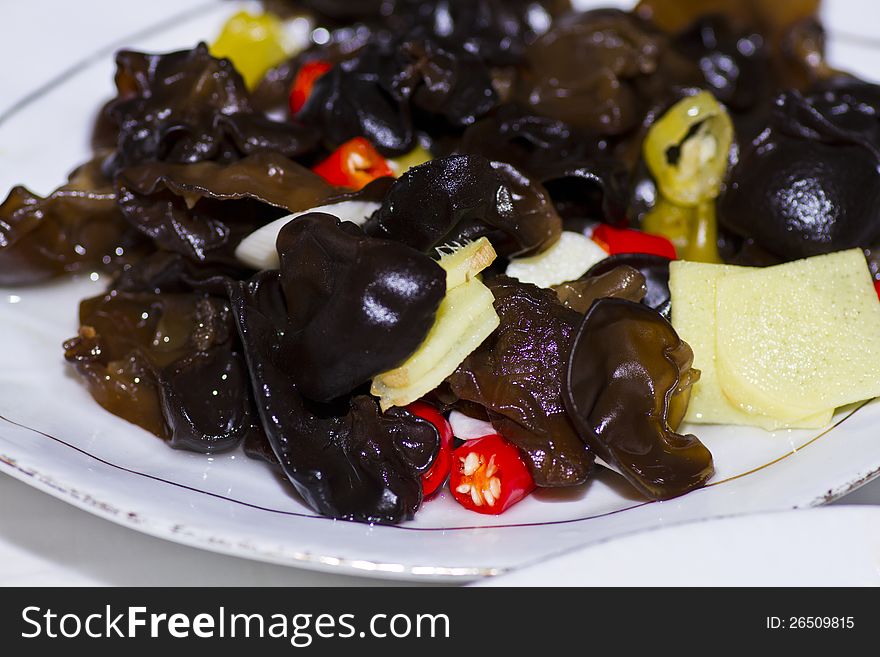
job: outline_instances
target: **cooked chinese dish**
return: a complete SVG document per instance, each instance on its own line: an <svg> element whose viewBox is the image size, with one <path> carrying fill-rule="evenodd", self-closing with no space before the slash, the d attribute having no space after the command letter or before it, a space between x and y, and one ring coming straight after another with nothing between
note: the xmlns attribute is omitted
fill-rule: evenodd
<svg viewBox="0 0 880 657"><path fill-rule="evenodd" d="M79 332L63 345L63 355L100 406L180 449L209 454L240 448L282 472L295 492L316 514L377 524L407 521L442 490L473 513L501 514L540 487L579 487L601 468L613 469L647 500L666 500L700 488L714 476L713 455L693 432L702 424L739 424L774 430L826 427L839 407L880 395L880 123L880 86L835 69L826 61L817 0L643 0L632 10L575 10L567 0L269 0L261 13L235 13L211 43L172 53L117 52L114 99L97 99L91 158L46 198L15 186L0 207L0 286L29 286L62 276L106 272L110 287L79 305ZM306 42L290 37L305 25Z"/></svg>

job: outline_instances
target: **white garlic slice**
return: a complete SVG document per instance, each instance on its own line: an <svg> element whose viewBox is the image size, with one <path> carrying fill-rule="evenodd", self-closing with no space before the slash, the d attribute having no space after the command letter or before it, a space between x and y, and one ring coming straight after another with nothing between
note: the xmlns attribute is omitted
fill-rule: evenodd
<svg viewBox="0 0 880 657"><path fill-rule="evenodd" d="M259 270L279 268L280 264L276 246L277 237L283 227L292 220L311 212L323 212L337 217L342 221L349 221L361 227L371 215L380 207L380 203L369 201L342 201L336 203L320 206L301 212L294 213L280 218L260 228L243 239L235 250L235 257L244 264Z"/></svg>
<svg viewBox="0 0 880 657"><path fill-rule="evenodd" d="M546 288L579 278L596 263L608 257L608 253L591 239L580 233L571 231L563 231L558 241L548 249L536 255L522 258L513 258L506 269L506 274L525 283L530 283Z"/></svg>

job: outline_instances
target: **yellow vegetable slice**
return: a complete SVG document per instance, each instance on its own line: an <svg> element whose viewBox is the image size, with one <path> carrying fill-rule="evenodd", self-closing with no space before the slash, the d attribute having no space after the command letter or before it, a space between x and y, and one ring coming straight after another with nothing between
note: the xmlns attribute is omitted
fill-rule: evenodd
<svg viewBox="0 0 880 657"><path fill-rule="evenodd" d="M229 18L224 25L220 34L210 48L211 54L215 57L227 57L242 76L248 88L253 89L262 78L267 70L279 64L292 54L293 49L288 45L281 21L275 15L267 13L257 15L242 10Z"/></svg>
<svg viewBox="0 0 880 657"><path fill-rule="evenodd" d="M699 380L693 385L685 421L695 423L748 425L760 427L770 431L785 428L820 428L830 423L835 409L829 409L792 421L785 421L764 415L748 413L730 402L720 387L716 365L716 325L715 311L716 281L731 274L747 272L750 268L727 265L718 265L684 261L675 261L670 264L670 277L669 281L672 303L672 324L681 338L690 345L694 354L694 367L701 372Z"/></svg>
<svg viewBox="0 0 880 657"><path fill-rule="evenodd" d="M661 196L654 207L643 219L641 228L646 232L666 237L675 245L677 256L683 260L710 263L721 263L717 242L717 228L714 200L704 201L693 207L679 206Z"/></svg>
<svg viewBox="0 0 880 657"><path fill-rule="evenodd" d="M448 245L437 249L441 254L438 264L447 271L447 292L438 310L433 326L419 348L401 365L394 369L374 377L370 392L379 398L381 409L409 404L434 389L456 370L459 364L487 338L499 326L500 320L494 308L494 295L477 276L496 259L496 252L488 239L484 237L464 245Z"/></svg>
<svg viewBox="0 0 880 657"><path fill-rule="evenodd" d="M446 270L447 276L447 291L467 282L474 278L494 261L496 257L496 253L490 241L484 236L475 241L468 243L463 246L441 247L441 256L438 264Z"/></svg>
<svg viewBox="0 0 880 657"><path fill-rule="evenodd" d="M396 158L392 158L387 160L389 166L397 178L411 168L425 163L434 158L424 147L419 145L408 153Z"/></svg>
<svg viewBox="0 0 880 657"><path fill-rule="evenodd" d="M453 372L463 360L483 342L499 326L500 320L493 306L494 298L490 290L478 279L473 279L448 291L438 310L435 322L419 349L399 367L376 376L371 387L371 393L379 398L382 411L393 406L403 406L418 399L435 388Z"/></svg>
<svg viewBox="0 0 880 657"><path fill-rule="evenodd" d="M765 268L731 274L716 280L716 356L717 376L723 393L738 407L748 412L768 415L784 421L793 421L822 409L841 406L880 395L880 306L862 250L854 249Z"/></svg>

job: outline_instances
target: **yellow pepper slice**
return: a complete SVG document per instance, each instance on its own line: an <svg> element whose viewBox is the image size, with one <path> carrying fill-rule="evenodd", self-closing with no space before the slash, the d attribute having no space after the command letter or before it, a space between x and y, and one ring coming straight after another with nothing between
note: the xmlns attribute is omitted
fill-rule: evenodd
<svg viewBox="0 0 880 657"><path fill-rule="evenodd" d="M672 242L680 259L708 263L722 263L717 246L717 234L714 199L702 202L695 206L690 207L678 205L665 198L661 197L653 208L643 218L641 227L645 232L663 236Z"/></svg>
<svg viewBox="0 0 880 657"><path fill-rule="evenodd" d="M388 160L389 165L394 172L395 176L399 177L409 169L422 164L434 158L423 146L416 146L413 150L399 157Z"/></svg>
<svg viewBox="0 0 880 657"><path fill-rule="evenodd" d="M695 95L684 98L675 104L650 127L643 145L643 155L662 195L677 205L692 207L717 196L728 165L728 159L733 137L733 126L728 114L709 92L701 91Z"/></svg>
<svg viewBox="0 0 880 657"><path fill-rule="evenodd" d="M242 76L248 88L254 88L268 70L284 61L290 54L285 46L285 35L280 19L274 15L267 13L256 15L241 10L227 20L215 42L210 47L211 54L215 57L225 57L229 59Z"/></svg>

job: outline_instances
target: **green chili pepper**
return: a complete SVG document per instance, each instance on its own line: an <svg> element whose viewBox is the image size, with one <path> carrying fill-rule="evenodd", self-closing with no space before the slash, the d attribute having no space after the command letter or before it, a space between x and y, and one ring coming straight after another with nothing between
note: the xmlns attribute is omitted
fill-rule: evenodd
<svg viewBox="0 0 880 657"><path fill-rule="evenodd" d="M722 263L718 250L714 199L704 201L693 207L681 206L661 197L651 211L644 216L641 227L645 232L665 236L675 247L678 258L686 260L711 263Z"/></svg>
<svg viewBox="0 0 880 657"><path fill-rule="evenodd" d="M649 130L643 145L644 158L663 196L679 206L692 207L717 196L728 164L728 158L733 137L733 125L726 111L709 92L701 91L695 95L684 98L672 106Z"/></svg>
<svg viewBox="0 0 880 657"><path fill-rule="evenodd" d="M709 92L702 91L677 102L650 127L643 145L644 158L657 184L659 195L655 205L642 221L643 230L666 237L674 244L679 258L704 262L721 262L717 246L717 231L715 213L715 201L728 166L728 160L733 137L732 123L726 111Z"/></svg>

